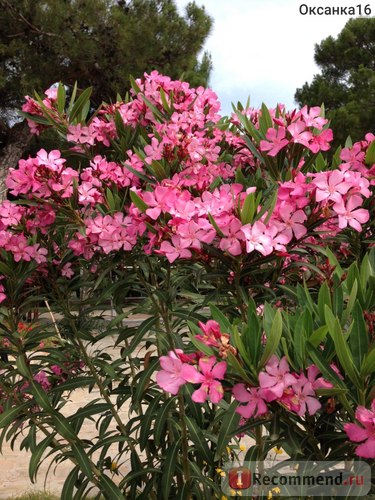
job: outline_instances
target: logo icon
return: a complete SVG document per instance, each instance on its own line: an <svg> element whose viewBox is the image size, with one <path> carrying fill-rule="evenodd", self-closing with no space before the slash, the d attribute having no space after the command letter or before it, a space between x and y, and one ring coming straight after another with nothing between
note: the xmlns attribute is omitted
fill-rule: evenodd
<svg viewBox="0 0 375 500"><path fill-rule="evenodd" d="M232 489L236 490L247 489L251 486L251 470L245 467L237 467L229 470L228 479L229 485Z"/></svg>

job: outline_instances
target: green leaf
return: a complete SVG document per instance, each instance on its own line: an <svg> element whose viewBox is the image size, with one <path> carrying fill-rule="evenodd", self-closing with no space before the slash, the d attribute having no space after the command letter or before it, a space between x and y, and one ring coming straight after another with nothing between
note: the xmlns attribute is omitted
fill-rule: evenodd
<svg viewBox="0 0 375 500"><path fill-rule="evenodd" d="M213 458L211 454L207 443L205 439L202 431L194 419L185 416L185 420L189 433L189 439L193 442L195 450L198 454L202 460L206 461L208 464L213 465Z"/></svg>
<svg viewBox="0 0 375 500"><path fill-rule="evenodd" d="M267 107L264 103L262 103L260 116L259 119L259 127L261 131L265 136L269 128L273 128L273 121Z"/></svg>
<svg viewBox="0 0 375 500"><path fill-rule="evenodd" d="M175 409L176 401L176 397L172 397L166 401L159 410L155 419L154 437L156 445L159 446L162 442L161 438L166 426L167 420L172 410Z"/></svg>
<svg viewBox="0 0 375 500"><path fill-rule="evenodd" d="M52 417L56 429L62 437L69 441L73 441L73 442L77 440L77 436L69 422L66 417L59 413L54 413Z"/></svg>
<svg viewBox="0 0 375 500"><path fill-rule="evenodd" d="M357 368L360 369L363 360L368 351L369 343L369 339L367 331L366 323L364 318L363 311L359 303L360 302L356 302L352 313L353 323L352 329L349 336L349 344L351 352Z"/></svg>
<svg viewBox="0 0 375 500"><path fill-rule="evenodd" d="M32 483L34 483L36 479L36 475L39 467L42 456L45 451L50 445L54 439L55 434L51 434L41 441L37 446L33 452L29 462L29 476Z"/></svg>
<svg viewBox="0 0 375 500"><path fill-rule="evenodd" d="M325 311L326 323L328 327L331 336L334 342L338 359L339 359L341 365L353 383L357 388L361 388L361 383L358 371L354 365L354 361L345 339L338 319L334 317L332 312L328 306L325 306Z"/></svg>
<svg viewBox="0 0 375 500"><path fill-rule="evenodd" d="M92 87L88 87L90 88L85 89L78 98L72 108L69 114L69 123L73 123L73 121L77 118L79 122L80 121L82 113L84 109L84 108L89 101L90 97L92 93Z"/></svg>
<svg viewBox="0 0 375 500"><path fill-rule="evenodd" d="M242 208L240 216L242 224L244 225L252 222L256 210L255 201L255 194L253 193L249 193L246 197Z"/></svg>
<svg viewBox="0 0 375 500"><path fill-rule="evenodd" d="M142 212L144 212L149 208L147 204L137 195L134 191L130 190L130 197L135 206Z"/></svg>
<svg viewBox="0 0 375 500"><path fill-rule="evenodd" d="M172 444L168 449L165 460L163 464L163 473L161 481L161 487L162 497L164 500L168 500L170 491L173 484L173 479L177 463L177 459L180 446L180 439Z"/></svg>
<svg viewBox="0 0 375 500"><path fill-rule="evenodd" d="M52 409L51 403L48 396L45 391L40 384L34 381L31 381L31 391L37 403L45 410L49 412L54 412L53 407Z"/></svg>
<svg viewBox="0 0 375 500"><path fill-rule="evenodd" d="M330 290L326 281L321 285L318 296L318 309L321 322L324 323L325 321L325 307L328 306L330 310L331 308L332 310L332 304L331 299Z"/></svg>
<svg viewBox="0 0 375 500"><path fill-rule="evenodd" d="M375 140L371 142L371 143L367 150L365 159L365 163L368 165L371 165L375 163Z"/></svg>
<svg viewBox="0 0 375 500"><path fill-rule="evenodd" d="M50 391L54 393L57 392L71 391L74 390L78 388L82 388L88 385L91 385L95 383L95 378L93 377L77 377L62 383L57 386Z"/></svg>
<svg viewBox="0 0 375 500"><path fill-rule="evenodd" d="M231 438L233 431L237 429L238 427L240 416L236 411L238 405L238 401L233 401L230 405L225 411L219 433L218 435L217 446L214 459L215 461L221 459L223 453Z"/></svg>
<svg viewBox="0 0 375 500"><path fill-rule="evenodd" d="M228 350L227 356L227 360L229 365L233 370L233 371L237 376L241 376L241 379L251 385L255 382L249 378L249 377L242 366L239 362L236 356L235 356L229 351ZM250 362L249 364L249 368L254 372L254 376L256 375L255 370L252 364Z"/></svg>
<svg viewBox="0 0 375 500"><path fill-rule="evenodd" d="M18 416L28 405L28 403L23 403L25 404L18 405L15 407L10 408L5 410L5 411L0 414L0 429L6 427L14 422Z"/></svg>
<svg viewBox="0 0 375 500"><path fill-rule="evenodd" d="M25 354L22 354L17 357L16 361L16 365L19 372L22 375L26 378L30 378L31 374L30 368Z"/></svg>
<svg viewBox="0 0 375 500"><path fill-rule="evenodd" d="M318 347L323 341L326 337L328 332L328 328L325 324L313 332L311 336L309 337L309 341L314 347Z"/></svg>
<svg viewBox="0 0 375 500"><path fill-rule="evenodd" d="M150 382L151 377L154 371L158 368L159 364L159 358L153 358L148 367L143 371L141 375L137 380L135 391L135 402L140 403L143 397L145 391Z"/></svg>
<svg viewBox="0 0 375 500"><path fill-rule="evenodd" d="M65 86L60 82L59 82L57 94L57 106L59 114L62 115L64 111L66 102L66 95Z"/></svg>
<svg viewBox="0 0 375 500"><path fill-rule="evenodd" d="M86 476L88 478L91 480L93 479L92 465L90 460L85 451L82 445L79 441L78 441L70 445L74 456L79 464L82 471Z"/></svg>
<svg viewBox="0 0 375 500"><path fill-rule="evenodd" d="M75 466L70 472L65 480L61 494L61 500L72 500L73 498L73 493L75 484L78 478L79 470L80 472L79 466Z"/></svg>
<svg viewBox="0 0 375 500"><path fill-rule="evenodd" d="M102 491L108 500L123 500L126 498L122 493L118 486L107 476L103 474L103 475L100 476L99 481L101 488Z"/></svg>
<svg viewBox="0 0 375 500"><path fill-rule="evenodd" d="M231 333L232 331L232 327L230 322L227 318L215 305L211 304L209 305L212 318L219 323L221 331L224 333Z"/></svg>
<svg viewBox="0 0 375 500"><path fill-rule="evenodd" d="M161 393L150 403L141 421L140 435L139 440L139 445L142 452L145 449L148 443L149 439L151 425L153 420L156 419L156 414L158 406L160 406L160 400L165 394Z"/></svg>
<svg viewBox="0 0 375 500"><path fill-rule="evenodd" d="M213 217L210 213L208 213L208 217L211 224L214 228L219 236L223 238L225 238L225 236L221 230L220 229Z"/></svg>
<svg viewBox="0 0 375 500"><path fill-rule="evenodd" d="M282 333L282 318L280 310L277 309L269 334L266 329L267 342L260 361L258 367L259 370L264 366L277 349L279 345Z"/></svg>
<svg viewBox="0 0 375 500"><path fill-rule="evenodd" d="M141 91L140 87L139 87L134 78L131 74L129 77L129 80L132 88L134 91L136 95Z"/></svg>
<svg viewBox="0 0 375 500"><path fill-rule="evenodd" d="M375 371L375 347L373 347L371 351L370 350L364 359L363 362L361 369L361 375L364 376L370 375L374 373Z"/></svg>

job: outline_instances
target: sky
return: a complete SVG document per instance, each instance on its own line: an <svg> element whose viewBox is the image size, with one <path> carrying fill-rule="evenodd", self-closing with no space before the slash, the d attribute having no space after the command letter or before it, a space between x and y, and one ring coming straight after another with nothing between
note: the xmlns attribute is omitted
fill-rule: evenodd
<svg viewBox="0 0 375 500"><path fill-rule="evenodd" d="M306 81L310 82L315 74L320 72L314 61L314 45L330 35L337 36L351 16L341 15L301 15L299 11L300 5L342 7L362 4L363 9L371 0L275 0L195 0L198 5L203 6L214 21L213 29L205 44L204 50L210 51L213 62L213 69L210 80L210 87L217 93L222 104L222 111L225 115L231 112L231 102L246 102L248 95L252 106L257 107L264 101L269 107L273 107L278 103L284 103L289 110L295 107L294 94L297 88L302 86ZM181 14L188 2L187 0L175 0Z"/></svg>

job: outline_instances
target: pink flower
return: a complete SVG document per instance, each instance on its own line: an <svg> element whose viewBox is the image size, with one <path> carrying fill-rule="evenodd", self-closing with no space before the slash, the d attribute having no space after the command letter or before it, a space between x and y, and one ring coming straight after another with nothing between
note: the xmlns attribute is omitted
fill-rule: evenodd
<svg viewBox="0 0 375 500"><path fill-rule="evenodd" d="M307 131L306 132L306 127L305 123L301 121L297 121L288 126L287 130L291 134L292 138L292 142L295 143L305 145L303 146L308 147L309 143L309 142L312 138L312 136L311 132Z"/></svg>
<svg viewBox="0 0 375 500"><path fill-rule="evenodd" d="M178 357L174 351L170 351L167 356L160 356L160 363L162 370L156 372L156 379L157 383L164 391L169 392L174 395L178 393L180 386L186 383L186 379L182 374L182 369L184 365Z"/></svg>
<svg viewBox="0 0 375 500"><path fill-rule="evenodd" d="M311 141L309 145L309 149L314 153L318 153L320 151L326 151L330 149L330 144L329 144L333 139L333 133L331 129L327 129L322 131L319 135L313 136Z"/></svg>
<svg viewBox="0 0 375 500"><path fill-rule="evenodd" d="M192 401L199 403L204 403L209 398L211 402L217 404L223 397L224 391L222 385L219 380L223 379L226 371L227 365L225 361L218 362L217 364L215 356L203 357L199 359L199 368L201 372L200 374L195 367L186 364L183 368L183 376L186 381L194 383L202 383L201 387L192 393Z"/></svg>
<svg viewBox="0 0 375 500"><path fill-rule="evenodd" d="M198 322L198 325L202 331L203 331L204 335L197 335L196 338L208 346L220 347L219 346L218 340L221 338L222 334L220 330L220 324L213 320L208 320L206 323Z"/></svg>
<svg viewBox="0 0 375 500"><path fill-rule="evenodd" d="M253 225L247 224L241 228L246 240L246 249L248 253L250 253L255 250L265 256L270 254L273 250L272 238L268 233L266 226L260 221L256 221Z"/></svg>
<svg viewBox="0 0 375 500"><path fill-rule="evenodd" d="M246 387L243 383L239 383L233 387L232 392L236 400L242 403L248 403L245 405L239 406L235 411L245 418L257 417L264 414L268 412L267 406L265 402L260 394L259 388L251 387L246 388Z"/></svg>
<svg viewBox="0 0 375 500"><path fill-rule="evenodd" d="M262 390L261 393L262 397L268 402L281 398L285 389L291 385L296 383L297 381L296 377L289 373L289 366L285 355L280 361L274 354L269 360L265 367L265 372L259 372L259 383Z"/></svg>
<svg viewBox="0 0 375 500"><path fill-rule="evenodd" d="M369 212L365 209L355 209L362 205L362 198L358 195L354 195L349 198L345 206L343 199L333 205L333 210L338 216L339 221L338 225L340 229L345 229L348 225L350 226L359 232L362 231L361 223L362 224L366 223L369 219Z"/></svg>
<svg viewBox="0 0 375 500"><path fill-rule="evenodd" d="M188 258L192 256L191 252L186 248L189 247L189 241L183 242L179 236L173 235L171 239L171 242L167 241L162 241L160 248L160 252L166 256L170 263L172 263L178 258Z"/></svg>
<svg viewBox="0 0 375 500"><path fill-rule="evenodd" d="M242 230L242 226L241 222L237 218L233 218L229 224L221 227L221 230L226 237L220 240L219 248L224 251L227 250L231 255L236 256L240 255L242 253L241 244L240 242L244 240L244 234Z"/></svg>
<svg viewBox="0 0 375 500"><path fill-rule="evenodd" d="M295 210L291 204L285 203L279 209L279 216L282 221L286 226L282 233L286 233L290 240L294 234L295 238L299 239L305 235L307 231L306 227L302 223L306 221L307 217L303 210Z"/></svg>
<svg viewBox="0 0 375 500"><path fill-rule="evenodd" d="M52 386L50 382L47 377L46 373L43 370L33 376L34 380L40 384L42 386L43 390L47 392L51 387Z"/></svg>
<svg viewBox="0 0 375 500"><path fill-rule="evenodd" d="M267 141L262 139L260 142L260 151L267 151L269 156L276 156L280 150L284 148L290 142L285 138L286 134L286 130L285 127L279 127L277 130L273 128L269 128L266 134Z"/></svg>
<svg viewBox="0 0 375 500"><path fill-rule="evenodd" d="M316 174L312 183L314 185L317 187L316 192L316 201L318 202L326 200L326 201L331 200L337 202L342 201L342 195L346 194L351 187L350 183L346 182L344 174L339 170L335 170L330 172L323 172Z"/></svg>
<svg viewBox="0 0 375 500"><path fill-rule="evenodd" d="M322 407L317 398L311 382L306 378L304 374L301 374L298 378L297 382L292 386L293 395L287 398L285 402L289 409L295 412L300 416L304 416L308 410L309 415L313 415Z"/></svg>
<svg viewBox="0 0 375 500"><path fill-rule="evenodd" d="M357 456L370 459L375 459L375 399L373 399L371 406L371 410L361 406L358 407L355 414L356 419L360 422L361 426L353 423L348 423L344 425L344 429L350 440L357 443L363 442L358 447L357 445L355 452Z"/></svg>
<svg viewBox="0 0 375 500"><path fill-rule="evenodd" d="M310 365L307 370L307 378L310 383L311 383L314 390L321 389L333 388L333 384L322 377L317 378L320 373L320 372L319 368L315 365Z"/></svg>
<svg viewBox="0 0 375 500"><path fill-rule="evenodd" d="M321 116L321 107L311 107L309 111L307 106L304 106L300 111L301 117L305 123L307 127L313 127L317 129L321 130L324 125L329 121Z"/></svg>

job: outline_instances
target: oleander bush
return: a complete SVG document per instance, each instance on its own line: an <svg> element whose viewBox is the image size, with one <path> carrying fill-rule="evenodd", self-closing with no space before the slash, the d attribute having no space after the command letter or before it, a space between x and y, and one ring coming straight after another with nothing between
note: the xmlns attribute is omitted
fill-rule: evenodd
<svg viewBox="0 0 375 500"><path fill-rule="evenodd" d="M97 493L109 498L193 499L221 498L221 467L242 453L244 459L264 459L273 448L283 449L289 458L301 460L366 460L373 465L375 454L375 359L374 336L375 312L374 194L375 176L375 136L367 134L363 141L337 149L331 162L325 157L333 137L322 107L288 111L283 107L255 109L237 104L231 117L220 117L220 105L214 92L154 73L132 81L131 93L95 110L90 107L90 88L80 92L62 85L48 90L45 97L27 97L22 113L28 119L31 133L40 134L46 129L55 130L63 147L25 159L10 168L6 183L10 197L0 205L0 285L1 313L0 441L32 451L29 474L33 481L43 460L50 461L52 468L67 459L73 463L62 492L62 499L83 498ZM73 412L68 404L73 393L83 395L80 408ZM244 454L242 440L252 438ZM87 426L94 430L87 439Z"/></svg>

